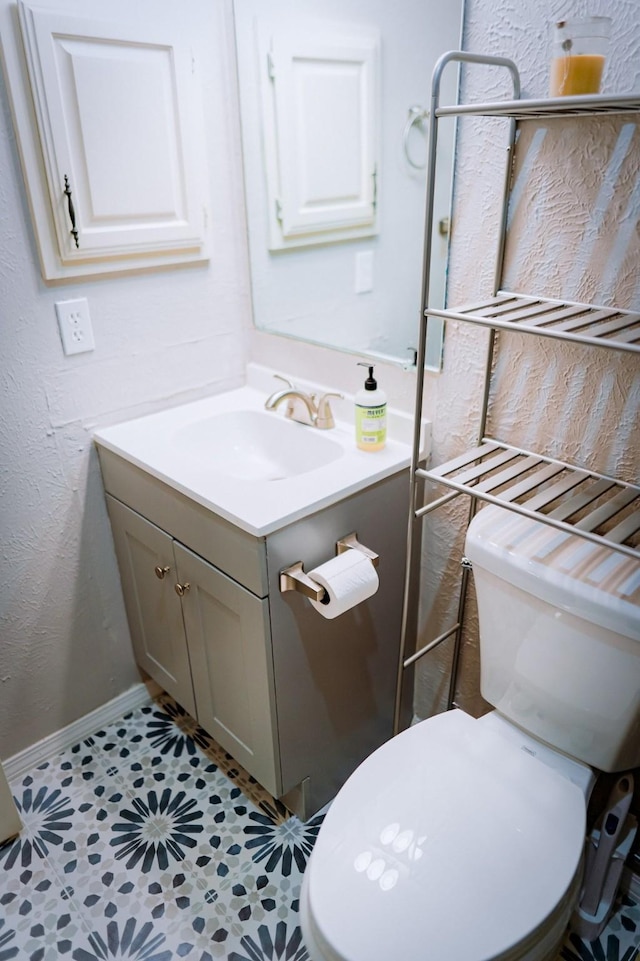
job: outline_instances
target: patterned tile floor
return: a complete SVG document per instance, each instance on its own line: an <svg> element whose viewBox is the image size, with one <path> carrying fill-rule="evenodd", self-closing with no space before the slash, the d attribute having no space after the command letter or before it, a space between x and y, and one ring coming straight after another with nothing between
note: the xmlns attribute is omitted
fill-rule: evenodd
<svg viewBox="0 0 640 961"><path fill-rule="evenodd" d="M25 827L18 838L0 847L0 961L53 961L60 958L76 961L216 961L310 961L297 922L301 876L321 825L320 815L305 823L292 816L237 765L168 696L162 696L11 783ZM640 908L626 897L599 941L587 945L569 933L561 952L561 961L635 961L639 955Z"/></svg>

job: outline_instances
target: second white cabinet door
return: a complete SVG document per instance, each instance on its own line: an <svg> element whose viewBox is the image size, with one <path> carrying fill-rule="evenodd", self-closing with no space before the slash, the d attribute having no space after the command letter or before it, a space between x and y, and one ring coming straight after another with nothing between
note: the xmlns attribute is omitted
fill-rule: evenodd
<svg viewBox="0 0 640 961"><path fill-rule="evenodd" d="M205 729L264 786L276 796L281 793L280 774L276 748L277 731L269 624L268 600L259 598L182 546L174 542L174 548L180 583L189 587L182 600L184 621L188 638L196 705L196 716Z"/></svg>

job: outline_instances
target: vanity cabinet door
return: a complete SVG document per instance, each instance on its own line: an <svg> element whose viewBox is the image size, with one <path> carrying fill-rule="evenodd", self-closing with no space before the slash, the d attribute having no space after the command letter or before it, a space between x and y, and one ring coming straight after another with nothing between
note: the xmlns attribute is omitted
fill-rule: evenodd
<svg viewBox="0 0 640 961"><path fill-rule="evenodd" d="M277 733L269 621L268 600L259 598L178 543L173 543L180 584L189 585L182 598L184 621L188 638L198 721L218 742L264 786L277 797L281 792L280 771L276 748Z"/></svg>
<svg viewBox="0 0 640 961"><path fill-rule="evenodd" d="M179 597L175 590L177 581L173 551L173 541L171 537L108 494L107 503L115 545L129 625L137 663L191 714L195 716L195 702L191 677L191 669Z"/></svg>

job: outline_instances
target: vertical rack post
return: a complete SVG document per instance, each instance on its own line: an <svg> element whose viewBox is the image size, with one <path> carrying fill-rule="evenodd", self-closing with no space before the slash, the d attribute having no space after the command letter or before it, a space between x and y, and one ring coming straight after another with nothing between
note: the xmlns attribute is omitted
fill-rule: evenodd
<svg viewBox="0 0 640 961"><path fill-rule="evenodd" d="M512 79L514 99L519 99L520 93L519 73L515 64L507 58L478 55L461 51L450 51L439 58L432 73L429 140L426 171L426 192L421 310L416 366L416 383L412 456L410 472L410 504L406 546L405 578L399 659L397 675L393 729L394 736L400 731L404 670L422 655L455 632L455 637L447 708L453 705L457 676L468 572L465 567L462 574L456 626L425 647L419 654L406 657L410 608L417 601L413 589L413 559L416 546L416 534L421 528L418 522L417 487L416 471L419 467L421 422L424 397L424 373L430 285L430 269L433 237L436 226L434 219L435 181L437 162L437 146L441 77L448 63L464 63L503 67L509 70ZM511 119L509 132L508 155L500 222L500 237L494 279L494 294L499 287L503 264L508 203L516 125ZM479 438L483 436L486 422L494 341L494 335L492 330L486 365ZM471 515L475 509L472 502Z"/></svg>

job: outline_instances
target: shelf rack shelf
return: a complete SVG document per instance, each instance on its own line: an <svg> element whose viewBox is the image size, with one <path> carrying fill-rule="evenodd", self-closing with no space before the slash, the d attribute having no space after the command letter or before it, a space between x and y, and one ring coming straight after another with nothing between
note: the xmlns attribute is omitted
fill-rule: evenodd
<svg viewBox="0 0 640 961"><path fill-rule="evenodd" d="M567 463L507 445L485 436L480 446L434 469L416 469L416 476L444 485L456 491L512 510L523 515L546 523L568 533L577 534L591 541L635 558L640 558L640 489L611 477L573 467ZM415 513L418 518L439 506L440 501L418 508Z"/></svg>
<svg viewBox="0 0 640 961"><path fill-rule="evenodd" d="M486 326L494 329L513 330L596 346L640 353L640 314L615 308L525 296L500 290L496 296L479 302L447 310L429 309L428 315Z"/></svg>
<svg viewBox="0 0 640 961"><path fill-rule="evenodd" d="M587 116L640 112L640 94L627 94L618 96L604 95L587 95L542 99L522 99L474 104L459 104L448 106L438 106L435 112L437 118L466 115L488 117L503 117L515 119L542 119L577 116Z"/></svg>
<svg viewBox="0 0 640 961"><path fill-rule="evenodd" d="M509 445L485 435L496 330L515 331L618 351L640 353L640 314L629 310L532 296L500 290L511 174L519 120L602 116L640 113L640 94L580 96L541 100L521 100L518 68L508 59L453 51L442 56L435 67L432 80L422 303L424 316L418 343L414 438L411 474L411 505L407 542L407 560L401 648L397 682L394 733L401 729L402 681L406 669L455 634L447 707L453 707L465 609L468 567L463 560L457 622L421 649L407 655L409 612L415 604L415 542L421 518L459 496L469 495L471 518L479 501L493 503L556 528L562 538L572 534L640 561L640 486ZM442 118L466 116L507 118L509 122L503 205L498 219L501 228L493 293L484 299L454 308L432 308L429 302L429 267L435 230L434 199L438 123ZM444 464L428 470L419 464L420 434L424 387L421 373L425 361L427 325L430 317L482 325L491 331L477 446ZM449 63L490 65L508 70L513 88L513 99L490 103L439 105L440 81L443 70ZM448 491L422 506L418 506L425 480Z"/></svg>

